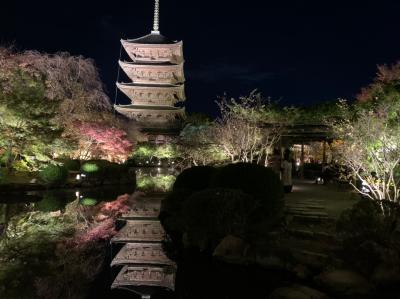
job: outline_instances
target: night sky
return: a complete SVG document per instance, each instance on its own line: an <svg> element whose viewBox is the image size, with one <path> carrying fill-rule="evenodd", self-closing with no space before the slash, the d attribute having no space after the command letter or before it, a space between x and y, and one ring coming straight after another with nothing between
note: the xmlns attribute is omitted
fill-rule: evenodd
<svg viewBox="0 0 400 299"><path fill-rule="evenodd" d="M214 102L218 95L227 94L234 97L247 94L256 87L265 95L277 100L286 105L307 105L340 97L350 99L375 76L377 64L393 63L400 59L400 1L292 1L278 0L274 1L248 0L243 1L225 0L161 0L161 33L173 39L184 40L187 104L188 112L204 112L215 115L217 108ZM14 43L19 50L34 49L51 53L61 51L93 58L97 65L110 97L113 102L121 38L135 38L151 33L154 0L103 1L19 1L3 0L0 4L0 39L3 44ZM120 94L120 102L124 100Z"/></svg>

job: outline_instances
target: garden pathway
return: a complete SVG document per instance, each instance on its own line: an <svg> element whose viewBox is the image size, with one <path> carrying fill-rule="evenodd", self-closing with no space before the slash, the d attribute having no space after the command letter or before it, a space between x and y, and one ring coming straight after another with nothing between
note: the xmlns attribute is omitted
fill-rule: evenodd
<svg viewBox="0 0 400 299"><path fill-rule="evenodd" d="M177 267L175 263L167 257L162 247L162 242L165 238L165 232L158 219L162 197L161 195L148 195L136 200L129 212L121 217L125 224L123 228L117 233L111 241L111 246L117 246L122 247L111 262L111 267L119 268L120 270L111 287L113 289L125 289L140 295L143 298L150 298L157 288L162 288L174 290L175 286L175 279Z"/></svg>
<svg viewBox="0 0 400 299"><path fill-rule="evenodd" d="M294 184L293 192L285 196L286 213L288 226L287 231L291 237L285 240L287 248L292 248L293 254L306 264L309 265L324 264L325 260L330 259L332 250L336 249L338 245L335 239L335 221L345 209L352 207L358 201L359 197L348 187L340 186L332 184L324 185L317 185L313 181L301 180L296 180Z"/></svg>

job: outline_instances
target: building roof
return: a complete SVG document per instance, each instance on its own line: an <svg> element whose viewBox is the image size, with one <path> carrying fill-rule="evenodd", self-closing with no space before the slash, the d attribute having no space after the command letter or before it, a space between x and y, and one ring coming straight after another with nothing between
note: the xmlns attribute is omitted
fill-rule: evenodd
<svg viewBox="0 0 400 299"><path fill-rule="evenodd" d="M179 41L173 40L170 39L160 34L152 33L145 36L135 39L130 39L124 40L125 42L137 44L174 44L179 43Z"/></svg>
<svg viewBox="0 0 400 299"><path fill-rule="evenodd" d="M172 66L179 65L181 64L177 64L166 61L160 62L156 61L152 62L138 62L128 61L120 60L121 63L132 65L143 66Z"/></svg>
<svg viewBox="0 0 400 299"><path fill-rule="evenodd" d="M168 88L166 89L175 88L184 88L184 85L182 84L160 84L154 85L135 83L131 83L117 82L117 86L119 86L129 88L137 88L152 89L157 88L155 89L162 88Z"/></svg>
<svg viewBox="0 0 400 299"><path fill-rule="evenodd" d="M186 110L182 107L167 106L145 105L114 105L116 109L133 110L142 110L146 111L150 110L167 111L182 111Z"/></svg>

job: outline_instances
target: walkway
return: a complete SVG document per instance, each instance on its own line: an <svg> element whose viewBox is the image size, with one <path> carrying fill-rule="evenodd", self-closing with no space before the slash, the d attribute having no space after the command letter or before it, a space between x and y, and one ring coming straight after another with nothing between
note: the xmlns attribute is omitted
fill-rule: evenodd
<svg viewBox="0 0 400 299"><path fill-rule="evenodd" d="M130 212L121 217L125 224L124 226L111 241L111 248L122 247L111 262L111 266L120 269L118 274L111 286L112 289L123 289L131 291L139 295L143 298L148 298L160 288L174 290L175 286L175 279L177 267L175 263L167 257L162 247L162 242L165 238L165 232L158 219L161 203L163 196L157 195L150 195L138 199L132 206Z"/></svg>
<svg viewBox="0 0 400 299"><path fill-rule="evenodd" d="M333 184L333 183L325 185L317 185L314 181L304 180L298 180L294 182L293 192L285 196L286 204L289 209L294 213L298 208L298 212L303 212L305 216L314 216L319 217L323 220L330 219L337 219L344 210L353 206L360 197L354 192L353 192L350 186L344 186Z"/></svg>

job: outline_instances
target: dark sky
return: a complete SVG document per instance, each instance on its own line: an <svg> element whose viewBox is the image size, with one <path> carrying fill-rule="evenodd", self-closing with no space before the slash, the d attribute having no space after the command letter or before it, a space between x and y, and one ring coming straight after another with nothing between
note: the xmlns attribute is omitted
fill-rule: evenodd
<svg viewBox="0 0 400 299"><path fill-rule="evenodd" d="M375 76L377 64L392 63L400 59L400 1L379 0L373 1L332 1L246 0L242 1L226 0L161 0L161 33L169 37L184 40L186 86L188 111L198 111L215 114L217 109L214 100L225 92L232 96L244 95L257 88L266 96L281 100L283 104L310 104L340 97L351 98ZM0 5L0 40L4 43L14 42L20 50L33 49L49 52L64 51L93 58L98 66L109 95L113 100L120 44L120 38L136 38L149 33L152 26L153 0L108 1L23 1L1 0Z"/></svg>

